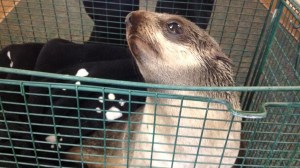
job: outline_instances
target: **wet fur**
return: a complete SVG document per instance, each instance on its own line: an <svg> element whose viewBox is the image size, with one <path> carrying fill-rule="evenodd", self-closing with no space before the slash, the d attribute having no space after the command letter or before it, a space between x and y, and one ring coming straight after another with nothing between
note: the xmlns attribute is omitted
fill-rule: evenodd
<svg viewBox="0 0 300 168"><path fill-rule="evenodd" d="M131 12L127 17L127 23L126 36L129 47L136 61L140 71L146 82L153 83L173 85L196 86L234 86L234 82L232 77L231 62L229 58L222 52L218 44L205 32L189 21L179 16L142 11ZM150 115L139 116L133 115L129 120L140 121L147 124L130 126L131 131L138 131L147 132L150 134L130 134L131 141L130 148L137 150L154 150L153 155L149 152L130 152L130 167L137 165L142 165L146 167L154 166L170 167L172 163L174 147L175 137L166 135L176 135L177 127L173 127L159 126L159 124L180 126L178 132L181 136L177 138L176 153L186 153L184 154L176 154L173 160L180 161L189 161L192 163L174 162L173 167L179 168L188 167L194 167L194 161L216 163L216 165L206 165L196 164L200 168L218 167L225 143L225 138L231 139L227 142L224 155L230 157L224 157L221 163L226 163L229 165L224 167L230 167L235 162L239 149L240 132L241 127L239 118L233 118L229 112L219 112L215 110L204 110L185 108L180 109L181 102L180 100L175 100L159 98L147 97L145 107L141 111ZM239 99L235 92L210 92L180 91L149 89L149 91L178 95L201 96L228 100L235 109L239 109ZM106 136L124 140L123 144L110 141L106 141L106 147L111 147L128 148L127 143L128 137L127 133L114 133L106 132ZM124 157L124 159L116 158L105 159L108 164L122 164L126 167L127 159L127 152L120 150L115 151L107 149L107 155ZM103 157L91 157L87 154L94 154L103 155L103 149L82 148L84 161L103 162ZM183 34L179 35L173 35L167 32L166 23L171 21L175 21L181 24L183 29ZM208 108L208 103L197 101L191 101L185 100L183 103L184 106ZM85 140L82 144L101 146L105 145L101 140ZM154 143L133 143L133 141L144 142L142 141L152 142L153 138L152 134L154 129L152 123L154 123L154 113L156 111L156 121ZM112 124L110 129L128 130L128 125L126 124ZM200 155L209 155L196 157L188 154L196 154L201 134L204 138L201 142ZM227 109L223 105L212 103L209 104L209 109ZM208 118L205 122L205 128L218 129L218 130L198 130L203 126L204 121L199 119ZM74 155L67 155L67 159L81 160L79 153L76 158ZM98 131L92 136L97 137L103 137L103 132ZM154 106L155 103L173 105L178 107L164 106ZM94 165L87 163L88 167L103 167L103 164ZM71 152L81 152L79 147L70 149ZM180 110L182 119L178 121L178 116ZM217 138L220 140L208 139L205 138ZM155 159L150 163L149 158ZM136 159L138 158L146 158L146 160ZM159 116L161 115L168 115L169 117ZM232 131L228 134L230 126ZM117 166L106 166L109 167L119 167ZM171 154L164 153L169 151ZM232 125L230 121L234 121ZM212 148L205 148L207 146Z"/></svg>

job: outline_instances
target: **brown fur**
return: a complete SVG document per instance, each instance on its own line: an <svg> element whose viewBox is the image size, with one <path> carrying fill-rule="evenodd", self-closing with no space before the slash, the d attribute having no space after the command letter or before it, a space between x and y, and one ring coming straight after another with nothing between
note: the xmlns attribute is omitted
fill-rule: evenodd
<svg viewBox="0 0 300 168"><path fill-rule="evenodd" d="M206 168L211 167L218 167L222 153L227 156L223 158L222 163L233 164L238 153L241 126L239 118L233 118L229 112L220 112L212 109L226 110L226 106L219 104L188 100L182 100L147 97L146 104L142 112L149 115L138 116L132 115L131 120L140 121L147 124L142 124L130 127L132 131L146 132L150 134L130 134L131 140L130 147L132 151L129 156L130 167L137 165L141 165L146 167L155 166L170 167L172 163L171 160L188 162L192 163L174 162L173 167L194 167L194 161L216 163L211 165L205 165L197 164L196 167ZM217 43L205 32L189 21L179 16L142 11L136 11L129 14L126 20L127 24L126 33L127 40L130 49L136 61L140 71L146 82L153 83L173 85L196 86L233 86L234 82L232 77L231 62L223 52ZM205 92L147 89L150 91L175 95L187 95L195 97L201 96L228 100L235 109L239 109L239 99L235 92ZM122 157L126 159L106 159L107 163L127 164L127 152L123 150L113 151L107 150L107 154ZM84 155L83 161L92 161L103 162L103 157L89 157L88 154L98 154L103 155L103 150L94 150L84 147L82 150ZM121 148L127 147L128 134L124 133L111 133L107 132L105 136L116 136L116 139L120 139L125 140L125 143L106 143L107 147L116 146ZM175 22L180 24L182 29L182 34L173 34L168 31L167 26L169 22ZM98 140L93 141L87 140L83 144L102 146L104 145ZM194 156L197 152L200 136L201 134L204 138L201 143L199 154L209 156ZM127 124L115 124L111 127L117 127L121 130L128 130ZM97 131L94 135L96 137L103 137L101 131ZM68 159L81 160L80 156L74 157L67 156ZM223 149L227 135L230 140L227 142L225 152ZM194 107L203 108L203 110L187 108L185 107ZM71 152L79 152L78 148L72 148ZM153 151L153 154L139 150L146 150ZM169 105L170 106L153 105L156 103ZM174 135L178 132L179 137L176 139ZM174 143L176 140L177 146L174 151ZM175 150L176 153L174 159L172 154ZM230 126L233 131L228 134ZM151 135L155 129L155 137ZM199 119L207 118L205 122ZM104 167L100 164L94 167ZM204 125L205 130L199 129ZM154 160L150 163L150 157ZM230 120L234 121L231 126ZM154 138L155 144L151 143ZM210 109L205 111L209 105ZM138 158L143 158L146 160L136 159ZM156 126L152 127L155 121ZM185 108L180 108L181 104ZM179 110L181 119L179 120ZM92 167L89 163L87 167ZM231 167L230 165L226 166L221 167ZM173 125L178 127L169 127Z"/></svg>

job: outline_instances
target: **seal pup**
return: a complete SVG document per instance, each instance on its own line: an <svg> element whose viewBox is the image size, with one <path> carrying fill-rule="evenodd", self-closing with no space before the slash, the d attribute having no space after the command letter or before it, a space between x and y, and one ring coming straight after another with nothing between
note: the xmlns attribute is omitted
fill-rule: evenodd
<svg viewBox="0 0 300 168"><path fill-rule="evenodd" d="M83 145L91 145L102 146L101 150L91 147L72 147L71 152L80 153L82 150L82 155L67 155L66 159L77 160L83 160L89 168L94 167L104 167L103 161L107 162L105 167L125 167L128 162L130 167L165 167L186 168L195 167L199 168L222 167L232 167L238 155L240 143L240 132L241 126L239 118L233 117L224 105L216 103L190 100L184 100L184 94L195 98L206 97L226 100L232 104L233 108L239 109L239 98L235 92L219 92L213 91L209 92L191 91L166 90L149 88L148 91L160 94L177 95L183 99L173 99L147 96L145 106L140 111L145 115L131 115L130 135L125 130L123 133L110 131L105 132L107 138L121 139L123 141L106 141L105 146L102 140L90 140L83 141ZM144 79L148 83L188 86L234 86L231 67L231 61L223 52L215 40L193 23L180 16L143 11L134 11L126 16L126 36L129 47L140 71ZM128 123L116 123L111 125L109 129L126 130L130 129ZM103 132L97 130L92 137L104 137ZM103 147L107 148L106 152L107 158L103 157L104 151ZM123 150L113 150L109 147L119 148ZM88 162L103 162L99 164L93 164ZM128 146L128 140L130 136L130 146ZM141 123L132 125L136 122ZM91 156L96 154L100 156Z"/></svg>
<svg viewBox="0 0 300 168"><path fill-rule="evenodd" d="M145 106L143 112L149 114L143 116L142 123L150 123L141 125L140 130L149 134L139 134L135 137L137 141L155 143L136 143L131 166L140 165L158 167L176 167L180 168L187 167L199 167L203 168L214 167L232 167L238 155L240 143L240 131L241 127L240 118L236 118L226 111L226 107L220 104L197 101L169 99L147 97ZM224 54L216 41L208 34L193 23L182 17L176 15L164 14L142 11L136 11L127 15L126 20L126 36L129 47L141 73L147 83L189 86L234 86L234 81L232 75L232 64L230 59ZM235 109L240 109L239 98L235 92L208 92L186 91L154 89L149 88L149 91L169 94L207 97L226 100L232 104ZM141 150L146 151L153 150L153 153L149 152L138 152ZM179 113L181 113L181 118L179 122ZM202 110L196 109L195 107L204 109ZM155 134L153 138L153 130L155 130ZM187 108L180 108L181 105ZM150 124L155 122L156 125ZM175 136L177 132L177 139Z"/></svg>

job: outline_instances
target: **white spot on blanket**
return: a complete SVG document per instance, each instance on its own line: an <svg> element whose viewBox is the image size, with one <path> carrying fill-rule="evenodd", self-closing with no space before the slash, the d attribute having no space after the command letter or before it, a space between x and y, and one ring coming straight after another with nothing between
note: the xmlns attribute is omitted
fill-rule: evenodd
<svg viewBox="0 0 300 168"><path fill-rule="evenodd" d="M98 98L100 103L103 103L103 96L99 96Z"/></svg>
<svg viewBox="0 0 300 168"><path fill-rule="evenodd" d="M10 61L11 59L11 52L9 50L7 53L7 57L8 57Z"/></svg>
<svg viewBox="0 0 300 168"><path fill-rule="evenodd" d="M112 107L106 112L106 116L107 120L114 120L119 118L122 117L122 112L121 114L120 109L117 108L113 106L114 107Z"/></svg>
<svg viewBox="0 0 300 168"><path fill-rule="evenodd" d="M57 143L57 136L53 135L50 135L48 136L44 139L48 142L52 143L51 148L52 149L54 149L55 146L53 145ZM60 138L59 141L62 142L63 140L63 138ZM61 148L61 146L58 142L58 147ZM60 135L59 133L58 135Z"/></svg>
<svg viewBox="0 0 300 168"><path fill-rule="evenodd" d="M96 111L97 113L101 113L102 112L100 107L96 107Z"/></svg>
<svg viewBox="0 0 300 168"><path fill-rule="evenodd" d="M50 135L48 136L44 139L48 142L52 143L56 143L57 139L58 138L54 135Z"/></svg>
<svg viewBox="0 0 300 168"><path fill-rule="evenodd" d="M81 83L82 82L78 81L74 83L77 85L81 85Z"/></svg>
<svg viewBox="0 0 300 168"><path fill-rule="evenodd" d="M11 58L11 52L9 50L7 53L7 56L11 62L10 63L10 67L13 67L13 62Z"/></svg>
<svg viewBox="0 0 300 168"><path fill-rule="evenodd" d="M115 100L115 95L113 93L109 93L111 94L108 94L108 99L111 100Z"/></svg>
<svg viewBox="0 0 300 168"><path fill-rule="evenodd" d="M76 76L84 77L89 75L89 73L86 69L82 68L78 70L76 74Z"/></svg>
<svg viewBox="0 0 300 168"><path fill-rule="evenodd" d="M120 106L124 107L122 106L124 106L126 102L122 99L120 99L119 102Z"/></svg>

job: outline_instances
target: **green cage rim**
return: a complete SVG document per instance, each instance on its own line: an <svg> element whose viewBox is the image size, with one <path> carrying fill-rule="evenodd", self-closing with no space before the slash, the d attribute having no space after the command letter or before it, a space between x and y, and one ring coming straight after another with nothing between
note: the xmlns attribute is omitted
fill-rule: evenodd
<svg viewBox="0 0 300 168"><path fill-rule="evenodd" d="M274 91L300 91L300 86L232 86L220 87L214 86L210 87L200 86L189 86L169 85L157 84L137 82L125 81L109 79L99 78L85 77L81 77L70 75L64 74L60 74L41 72L29 70L14 69L8 68L0 67L0 72L16 74L29 76L33 75L37 77L45 77L55 79L77 81L87 82L91 83L100 84L113 84L119 86L130 86L140 88L164 89L169 90L195 91L248 91L246 92L253 91L267 91L265 92ZM5 79L5 80L0 79L0 82L10 84L9 80ZM43 82L29 82L34 83L38 84ZM64 88L67 87L68 84L64 84ZM70 84L69 86L74 86Z"/></svg>
<svg viewBox="0 0 300 168"><path fill-rule="evenodd" d="M88 82L98 84L112 84L120 86L130 86L144 88L166 89L168 90L199 91L300 91L300 86L276 86L254 87L204 87L196 86L190 87L169 85L153 84L145 83L114 80L97 78L84 77L80 77L69 75L65 75L49 73L15 69L7 68L0 68L2 72L12 73L22 75L30 75L35 74L35 76L43 77L47 76L48 78L68 80L73 80L77 81ZM121 89L117 89L105 87L105 92L113 92L119 94L128 94L128 91L131 95L144 96L148 96L162 98L168 98L185 100L200 101L214 103L219 103L225 105L228 111L234 116L245 118L259 119L267 117L267 107L282 106L291 106L300 107L300 102L262 102L257 111L248 111L238 110L234 109L232 105L228 101L220 99L215 99L204 97L177 95L159 93L144 91L131 90ZM24 90L24 86L49 87L59 89L69 89L79 91L90 91L101 90L101 86L89 85L81 85L61 83L37 82L27 81L5 80L0 79L0 83L4 84L17 85L22 86L20 92L24 95L26 94Z"/></svg>

